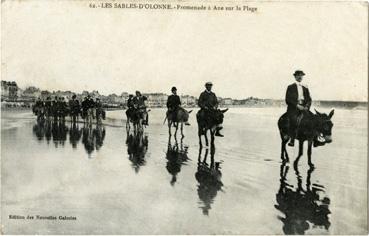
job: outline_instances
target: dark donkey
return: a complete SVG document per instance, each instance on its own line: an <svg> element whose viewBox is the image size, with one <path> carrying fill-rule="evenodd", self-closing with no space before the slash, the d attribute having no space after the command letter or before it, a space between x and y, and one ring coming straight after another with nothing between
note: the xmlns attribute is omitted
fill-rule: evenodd
<svg viewBox="0 0 369 236"><path fill-rule="evenodd" d="M164 121L168 120L168 124L169 134L171 137L171 126L173 125L175 128L175 134L173 135L177 136L176 135L180 124L182 138L183 136L184 138L183 129L183 124L187 122L188 122L189 116L189 115L192 111L193 110L188 111L181 107L179 107L176 112L176 120L173 119L174 114L168 111L167 111L165 120Z"/></svg>
<svg viewBox="0 0 369 236"><path fill-rule="evenodd" d="M212 146L214 144L215 134L217 126L223 123L224 113L228 111L228 108L227 109L211 111L199 110L196 115L198 126L198 131L199 141L200 147L202 147L201 136L204 135L206 144L207 147L209 145L208 141L207 132L209 129L211 137L211 142Z"/></svg>
<svg viewBox="0 0 369 236"><path fill-rule="evenodd" d="M309 111L305 111L300 119L299 126L296 133L296 139L299 140L299 153L295 163L297 165L299 159L303 153L303 142L308 140L308 148L307 152L308 158L308 162L309 166L314 167L314 166L311 160L312 148L313 143L314 147L321 146L327 143L332 143L332 130L333 124L331 120L334 113L334 109L328 114L330 115L320 113L315 109L316 115ZM281 151L281 157L282 161L287 162L289 161L288 152L287 154L286 145L289 140L291 136L289 132L289 122L287 112L280 117L278 121L278 125L282 142Z"/></svg>

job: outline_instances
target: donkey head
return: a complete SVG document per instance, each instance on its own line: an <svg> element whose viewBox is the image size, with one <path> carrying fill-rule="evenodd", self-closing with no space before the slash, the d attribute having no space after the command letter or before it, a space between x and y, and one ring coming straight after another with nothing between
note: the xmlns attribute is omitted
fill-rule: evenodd
<svg viewBox="0 0 369 236"><path fill-rule="evenodd" d="M317 120L317 130L324 139L325 141L325 143L331 143L332 141L332 131L333 123L331 120L331 119L334 114L334 109L332 109L332 110L328 115L324 113L321 113L316 110L315 109Z"/></svg>

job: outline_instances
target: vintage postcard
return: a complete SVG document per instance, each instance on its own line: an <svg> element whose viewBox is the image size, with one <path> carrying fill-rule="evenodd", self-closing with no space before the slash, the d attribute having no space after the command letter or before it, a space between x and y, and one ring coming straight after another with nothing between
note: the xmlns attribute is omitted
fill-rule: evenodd
<svg viewBox="0 0 369 236"><path fill-rule="evenodd" d="M368 203L368 3L363 1L285 1L101 0L49 1L34 0L22 1L1 0L1 234L103 234L247 234L251 235L312 234L368 234Z"/></svg>

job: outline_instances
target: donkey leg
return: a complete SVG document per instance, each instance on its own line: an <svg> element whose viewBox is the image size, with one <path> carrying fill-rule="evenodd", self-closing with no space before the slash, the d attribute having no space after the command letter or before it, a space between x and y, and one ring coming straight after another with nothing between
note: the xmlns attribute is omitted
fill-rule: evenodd
<svg viewBox="0 0 369 236"><path fill-rule="evenodd" d="M211 140L211 146L214 146L215 134L215 130L213 131L214 130L210 130Z"/></svg>
<svg viewBox="0 0 369 236"><path fill-rule="evenodd" d="M175 135L174 133L175 137L177 135L178 127L178 123L176 123L175 128Z"/></svg>
<svg viewBox="0 0 369 236"><path fill-rule="evenodd" d="M308 163L311 168L314 168L314 165L311 160L312 149L312 145L313 141L309 140L308 143L308 149L307 153L308 157Z"/></svg>
<svg viewBox="0 0 369 236"><path fill-rule="evenodd" d="M207 134L207 129L204 134L206 145L207 147L209 144Z"/></svg>
<svg viewBox="0 0 369 236"><path fill-rule="evenodd" d="M201 130L202 129L198 128L198 132L199 142L200 150L202 148L202 144L201 135Z"/></svg>
<svg viewBox="0 0 369 236"><path fill-rule="evenodd" d="M284 140L282 140L281 143L281 156L282 162L286 162L290 161L288 159L288 157L286 149L286 143L288 143Z"/></svg>
<svg viewBox="0 0 369 236"><path fill-rule="evenodd" d="M294 163L295 169L297 166L300 158L303 154L303 141L301 140L299 140L299 152L297 157Z"/></svg>
<svg viewBox="0 0 369 236"><path fill-rule="evenodd" d="M183 130L183 122L181 122L181 133L182 139L184 137Z"/></svg>
<svg viewBox="0 0 369 236"><path fill-rule="evenodd" d="M169 136L171 136L171 121L168 121L168 124Z"/></svg>

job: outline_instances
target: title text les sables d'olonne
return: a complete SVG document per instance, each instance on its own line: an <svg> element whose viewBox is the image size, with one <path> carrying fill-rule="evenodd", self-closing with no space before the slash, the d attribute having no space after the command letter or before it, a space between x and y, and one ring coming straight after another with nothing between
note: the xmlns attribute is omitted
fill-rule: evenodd
<svg viewBox="0 0 369 236"><path fill-rule="evenodd" d="M91 2L87 5L91 8L99 9L127 9L150 10L183 10L206 11L228 11L249 12L253 13L257 12L258 8L246 5L215 5L214 4L190 5L179 3L174 4L170 3L139 3L105 2Z"/></svg>

